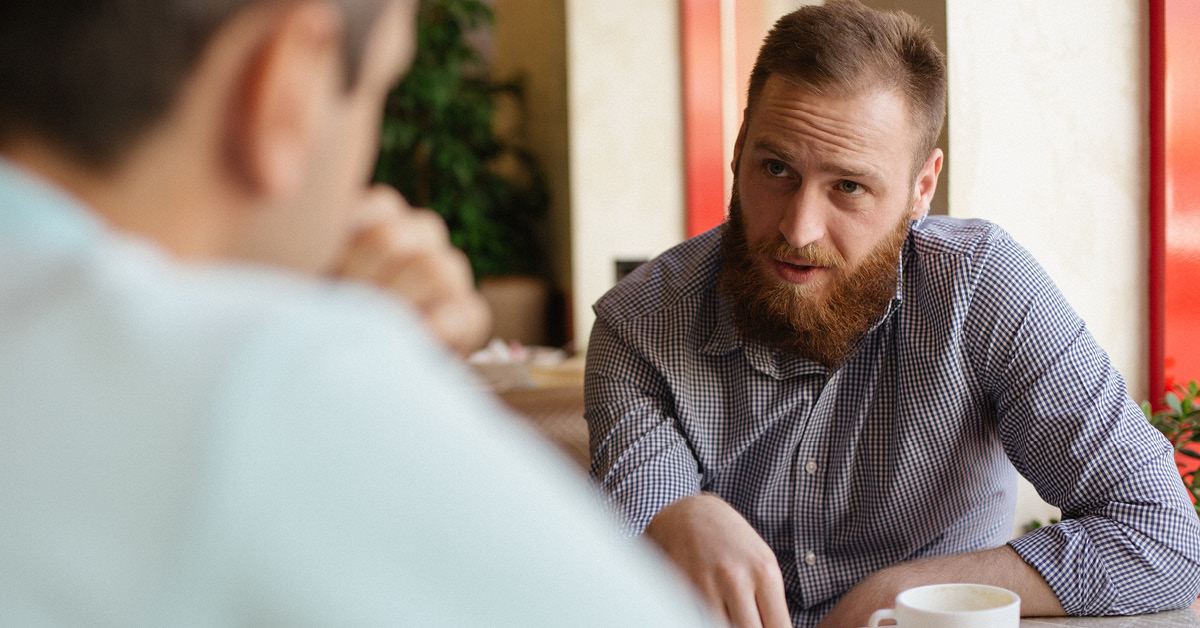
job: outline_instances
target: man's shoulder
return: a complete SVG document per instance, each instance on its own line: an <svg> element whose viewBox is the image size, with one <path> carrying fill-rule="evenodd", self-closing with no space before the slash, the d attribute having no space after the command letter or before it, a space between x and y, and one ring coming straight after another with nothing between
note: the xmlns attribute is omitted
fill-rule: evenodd
<svg viewBox="0 0 1200 628"><path fill-rule="evenodd" d="M185 265L159 258L161 263L139 276L134 268L112 269L114 291L121 291L129 302L149 311L163 310L164 324L172 324L181 334L193 330L197 333L233 336L278 335L290 337L293 343L302 344L306 338L321 338L346 327L373 328L383 326L398 332L415 326L404 309L394 301L365 286L324 280L286 270L245 263L218 263L198 265ZM138 264L137 259L126 259L113 266ZM152 265L154 255L144 255L143 265Z"/></svg>
<svg viewBox="0 0 1200 628"><path fill-rule="evenodd" d="M266 382L285 381L299 364L321 365L323 356L358 354L357 362L398 370L417 357L437 352L423 336L414 315L365 287L333 284L274 269L239 263L182 264L147 242L107 233L66 252L31 249L28 255L0 255L0 266L7 274L0 282L0 300L11 313L6 334L0 341L0 370L16 369L28 372L48 355L72 355L68 378L84 388L115 391L160 390L162 398L174 397L199 406L230 391L240 377Z"/></svg>
<svg viewBox="0 0 1200 628"><path fill-rule="evenodd" d="M299 360L316 368L326 361L346 360L366 368L388 369L397 372L423 369L411 367L442 352L426 335L417 316L395 300L365 285L321 280L273 269L242 266L212 268L176 270L176 274L158 288L166 295L173 295L193 310L175 321L178 330L198 345L202 339L223 347L231 363L216 358L214 368L246 366L259 370L295 370L287 365ZM151 294L146 298L150 303L164 298L164 294Z"/></svg>
<svg viewBox="0 0 1200 628"><path fill-rule="evenodd" d="M676 315L712 292L716 285L719 267L719 248L723 226L719 226L679 244L639 267L605 294L593 307L597 315L613 325L655 315Z"/></svg>
<svg viewBox="0 0 1200 628"><path fill-rule="evenodd" d="M996 243L1010 240L1010 236L998 224L982 219L966 218L958 218L946 216L930 216L912 230L912 242L917 253L923 255L942 255L972 257L977 255Z"/></svg>
<svg viewBox="0 0 1200 628"><path fill-rule="evenodd" d="M922 265L925 273L938 273L938 268L951 273L955 269L965 269L972 285L981 282L1023 289L1034 287L1041 288L1048 280L1037 260L1004 229L995 223L981 219L963 219L944 216L929 217L920 227L912 230L911 253L915 254L917 264Z"/></svg>

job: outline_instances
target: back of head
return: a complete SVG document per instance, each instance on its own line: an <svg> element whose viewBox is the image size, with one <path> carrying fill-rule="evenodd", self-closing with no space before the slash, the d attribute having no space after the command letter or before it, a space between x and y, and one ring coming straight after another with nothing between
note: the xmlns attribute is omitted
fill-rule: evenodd
<svg viewBox="0 0 1200 628"><path fill-rule="evenodd" d="M944 56L933 41L930 30L913 17L903 12L887 12L866 7L856 0L830 0L824 5L805 6L779 19L760 48L750 79L747 112L752 111L767 79L772 76L779 76L812 93L848 97L868 91L892 89L904 95L914 117L919 161L923 161L936 144L945 117L946 97L946 73Z"/></svg>
<svg viewBox="0 0 1200 628"><path fill-rule="evenodd" d="M240 10L272 0L75 0L25 1L17 0L0 3L0 104L0 147L20 136L33 136L52 143L84 164L97 168L111 165L166 113L215 32ZM385 4L385 0L336 0L344 15L347 76L353 76L355 62L370 25Z"/></svg>

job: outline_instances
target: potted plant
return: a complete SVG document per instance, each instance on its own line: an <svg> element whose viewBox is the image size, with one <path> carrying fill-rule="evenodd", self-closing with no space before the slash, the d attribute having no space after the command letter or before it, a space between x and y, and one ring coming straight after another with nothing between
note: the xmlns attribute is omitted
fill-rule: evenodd
<svg viewBox="0 0 1200 628"><path fill-rule="evenodd" d="M1198 515L1200 515L1200 478L1197 477L1200 465L1200 400L1196 399L1200 391L1200 384L1192 380L1187 386L1176 385L1175 390L1167 393L1164 400L1164 408L1156 413L1149 402L1144 402L1140 405L1149 422L1167 437L1175 450L1177 463L1183 483L1196 505Z"/></svg>
<svg viewBox="0 0 1200 628"><path fill-rule="evenodd" d="M492 9L481 0L421 0L417 21L418 41L414 62L405 80L390 93L385 108L375 180L395 186L412 205L432 208L446 220L452 242L466 253L486 297L497 289L489 290L488 281L502 285L503 305L491 297L499 335L508 321L544 320L549 292L542 246L537 237L550 202L544 176L532 155L519 142L520 124L510 124L510 129L501 129L495 120L499 103L514 107L520 118L523 95L521 81L493 82L473 43L479 32L495 23ZM513 312L515 302L535 311ZM514 291L534 292L533 296L512 295Z"/></svg>

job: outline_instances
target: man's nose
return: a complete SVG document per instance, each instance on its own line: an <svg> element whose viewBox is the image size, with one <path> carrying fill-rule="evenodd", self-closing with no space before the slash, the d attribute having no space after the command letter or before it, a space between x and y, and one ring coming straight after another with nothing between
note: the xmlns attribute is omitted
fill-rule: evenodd
<svg viewBox="0 0 1200 628"><path fill-rule="evenodd" d="M799 249L809 244L821 241L826 235L827 204L818 191L802 185L789 200L780 220L779 231L792 247Z"/></svg>

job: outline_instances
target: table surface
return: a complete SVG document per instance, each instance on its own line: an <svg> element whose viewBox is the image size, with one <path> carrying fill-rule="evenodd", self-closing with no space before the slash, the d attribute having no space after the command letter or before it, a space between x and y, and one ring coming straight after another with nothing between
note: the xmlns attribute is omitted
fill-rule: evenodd
<svg viewBox="0 0 1200 628"><path fill-rule="evenodd" d="M1200 600L1189 609L1178 610L1146 615L1123 617L1096 617L1092 618L1082 617L1058 618L1023 618L1020 624L1021 628L1047 628L1051 626L1069 626L1081 628L1149 628L1194 627L1200 626Z"/></svg>

